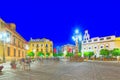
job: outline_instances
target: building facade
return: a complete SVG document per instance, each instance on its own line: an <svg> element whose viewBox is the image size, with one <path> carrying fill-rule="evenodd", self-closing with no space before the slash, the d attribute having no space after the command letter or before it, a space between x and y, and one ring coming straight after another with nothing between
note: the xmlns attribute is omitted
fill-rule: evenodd
<svg viewBox="0 0 120 80"><path fill-rule="evenodd" d="M8 24L6 23L1 19L0 20L0 60L4 60L3 59L4 56L6 61L14 59L16 59L16 60L21 58L25 58L26 54L26 51L25 46L27 45L27 41L18 33L16 31L16 25L13 23Z"/></svg>
<svg viewBox="0 0 120 80"><path fill-rule="evenodd" d="M99 37L93 38L90 39L90 36L88 32L89 31L85 31L84 40L82 42L82 54L85 52L89 51L93 51L94 52L94 56L99 57L100 57L100 50L102 49L106 49L111 50L115 48L120 48L120 37L116 37L115 35L103 37Z"/></svg>
<svg viewBox="0 0 120 80"><path fill-rule="evenodd" d="M28 52L34 52L36 57L37 53L37 52L41 52L44 53L45 57L46 55L46 53L50 53L50 56L52 56L53 50L53 42L48 39L42 38L44 39L32 39L32 37L29 43L29 48Z"/></svg>
<svg viewBox="0 0 120 80"><path fill-rule="evenodd" d="M66 53L64 52L68 53L66 52L75 53L75 45L69 44L65 44L67 45L63 45L61 49L62 49L62 53Z"/></svg>

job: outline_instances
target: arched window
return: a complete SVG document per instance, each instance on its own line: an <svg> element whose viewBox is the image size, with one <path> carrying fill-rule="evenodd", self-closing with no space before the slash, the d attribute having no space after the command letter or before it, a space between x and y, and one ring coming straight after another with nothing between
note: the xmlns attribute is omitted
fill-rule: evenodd
<svg viewBox="0 0 120 80"><path fill-rule="evenodd" d="M106 48L109 48L109 46L110 45L106 44Z"/></svg>
<svg viewBox="0 0 120 80"><path fill-rule="evenodd" d="M46 44L46 47L48 47L48 44Z"/></svg>

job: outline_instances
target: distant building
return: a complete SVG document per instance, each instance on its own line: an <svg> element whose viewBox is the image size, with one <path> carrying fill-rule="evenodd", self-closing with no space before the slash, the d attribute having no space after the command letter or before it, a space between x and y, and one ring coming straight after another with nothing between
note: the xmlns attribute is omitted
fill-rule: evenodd
<svg viewBox="0 0 120 80"><path fill-rule="evenodd" d="M63 45L62 48L61 48L63 53L66 52L75 53L75 45L69 44L65 44L67 45Z"/></svg>
<svg viewBox="0 0 120 80"><path fill-rule="evenodd" d="M100 50L102 49L106 49L111 50L115 48L120 48L120 37L116 37L115 35L111 36L100 37L92 38L90 40L90 36L88 32L89 31L85 31L84 40L82 42L82 53L86 52L87 51L92 51L96 54L93 56L99 57L100 55Z"/></svg>
<svg viewBox="0 0 120 80"><path fill-rule="evenodd" d="M29 41L29 52L32 51L34 52L34 50L36 54L35 55L36 57L37 52L43 52L46 57L46 53L50 53L52 56L53 50L53 42L48 39L42 38L44 39L34 39L30 38L32 39Z"/></svg>
<svg viewBox="0 0 120 80"><path fill-rule="evenodd" d="M14 59L16 59L16 60L21 58L25 58L26 54L26 51L25 46L27 45L27 41L18 33L16 31L16 25L13 23L7 24L9 23L4 22L1 18L0 21L0 60L3 60L3 54L5 50L5 59L6 61ZM8 40L8 42L5 42L5 46L4 47L4 43L3 38L5 41Z"/></svg>

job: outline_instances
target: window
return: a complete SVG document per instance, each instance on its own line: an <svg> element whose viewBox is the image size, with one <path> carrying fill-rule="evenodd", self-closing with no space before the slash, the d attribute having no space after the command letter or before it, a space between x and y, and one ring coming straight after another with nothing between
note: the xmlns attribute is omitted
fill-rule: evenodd
<svg viewBox="0 0 120 80"><path fill-rule="evenodd" d="M31 45L34 47L34 44Z"/></svg>
<svg viewBox="0 0 120 80"><path fill-rule="evenodd" d="M10 47L8 47L8 56L10 56Z"/></svg>
<svg viewBox="0 0 120 80"><path fill-rule="evenodd" d="M16 40L14 36L14 41L13 43L15 46Z"/></svg>
<svg viewBox="0 0 120 80"><path fill-rule="evenodd" d="M96 49L98 47L93 47Z"/></svg>
<svg viewBox="0 0 120 80"><path fill-rule="evenodd" d="M46 47L48 47L48 44L46 44Z"/></svg>
<svg viewBox="0 0 120 80"><path fill-rule="evenodd" d="M92 40L88 40L88 42L92 42Z"/></svg>
<svg viewBox="0 0 120 80"><path fill-rule="evenodd" d="M46 53L48 53L48 49L46 49Z"/></svg>
<svg viewBox="0 0 120 80"><path fill-rule="evenodd" d="M20 47L20 41L18 41L18 47Z"/></svg>
<svg viewBox="0 0 120 80"><path fill-rule="evenodd" d="M14 49L14 58L16 55L16 49Z"/></svg>
<svg viewBox="0 0 120 80"><path fill-rule="evenodd" d="M41 49L41 52L43 52L43 49Z"/></svg>
<svg viewBox="0 0 120 80"><path fill-rule="evenodd" d="M38 43L36 47L39 47L39 45Z"/></svg>
<svg viewBox="0 0 120 80"><path fill-rule="evenodd" d="M52 47L52 44L49 46Z"/></svg>
<svg viewBox="0 0 120 80"><path fill-rule="evenodd" d="M104 38L99 39L102 40L104 40Z"/></svg>
<svg viewBox="0 0 120 80"><path fill-rule="evenodd" d="M108 46L107 44L106 48L110 47Z"/></svg>
<svg viewBox="0 0 120 80"><path fill-rule="evenodd" d="M111 37L107 37L106 39L111 39Z"/></svg>
<svg viewBox="0 0 120 80"><path fill-rule="evenodd" d="M94 39L94 41L98 41L98 39Z"/></svg>
<svg viewBox="0 0 120 80"><path fill-rule="evenodd" d="M41 47L43 47L43 44L41 44Z"/></svg>
<svg viewBox="0 0 120 80"><path fill-rule="evenodd" d="M83 43L86 43L86 41L83 41Z"/></svg>
<svg viewBox="0 0 120 80"><path fill-rule="evenodd" d="M88 48L91 49L91 47Z"/></svg>
<svg viewBox="0 0 120 80"><path fill-rule="evenodd" d="M40 49L35 50L38 52L39 50Z"/></svg>
<svg viewBox="0 0 120 80"><path fill-rule="evenodd" d="M103 48L103 46L100 47Z"/></svg>
<svg viewBox="0 0 120 80"><path fill-rule="evenodd" d="M24 57L24 50L22 53L22 57Z"/></svg>
<svg viewBox="0 0 120 80"><path fill-rule="evenodd" d="M11 33L8 31L6 31L7 35L7 39L8 37L10 40L11 36Z"/></svg>
<svg viewBox="0 0 120 80"><path fill-rule="evenodd" d="M18 57L20 57L20 50L18 50Z"/></svg>

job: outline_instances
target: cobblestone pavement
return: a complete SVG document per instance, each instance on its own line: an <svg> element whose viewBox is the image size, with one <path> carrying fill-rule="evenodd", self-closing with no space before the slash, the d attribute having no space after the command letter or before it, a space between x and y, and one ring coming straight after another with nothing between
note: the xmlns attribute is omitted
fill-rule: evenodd
<svg viewBox="0 0 120 80"><path fill-rule="evenodd" d="M32 62L31 71L27 71L26 69L25 71L18 69L14 70L8 69L10 70L3 70L2 74L1 72L0 75L0 80L120 80L120 63L108 62L91 61L85 62L61 62L57 63L48 61L46 61L42 64L39 63L41 62L37 62L33 63Z"/></svg>

